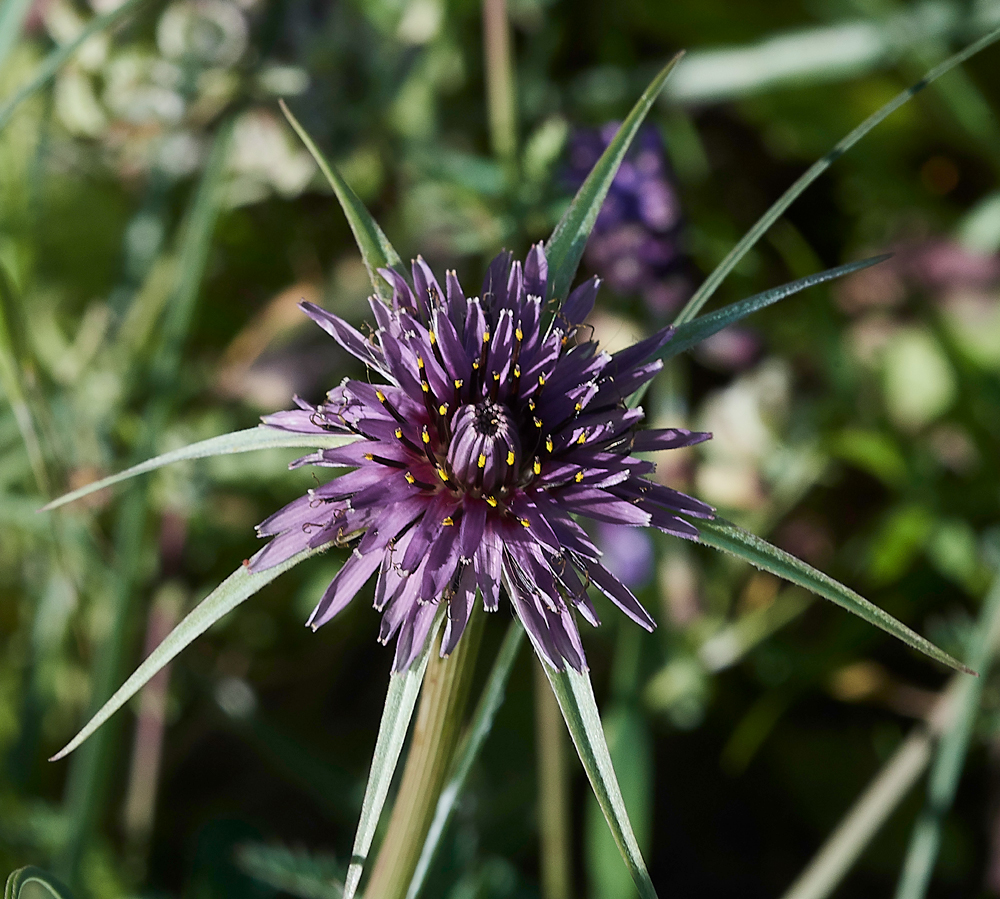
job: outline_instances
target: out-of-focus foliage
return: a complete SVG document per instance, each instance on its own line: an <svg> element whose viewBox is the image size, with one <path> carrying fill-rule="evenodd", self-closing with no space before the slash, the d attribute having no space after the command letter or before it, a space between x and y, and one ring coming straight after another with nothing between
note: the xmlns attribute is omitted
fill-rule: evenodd
<svg viewBox="0 0 1000 899"><path fill-rule="evenodd" d="M361 325L369 283L346 223L322 178L276 107L282 96L401 250L476 281L490 253L548 235L570 197L570 130L621 119L654 72L680 48L690 51L649 120L662 136L684 225L674 234L691 289L796 176L876 107L998 17L992 3L563 3L511 0L521 141L513 165L489 156L479 4L428 0L350 2L151 0L109 33L92 38L0 131L0 848L0 872L36 863L70 883L76 895L325 896L347 867L391 659L375 642L378 616L360 602L316 635L301 624L344 556L333 551L286 574L186 651L99 740L60 764L44 762L186 611L256 549L252 525L314 483L279 450L181 464L47 517L34 511L51 497L159 452L246 426L299 393L312 400L358 368L311 329L295 304L316 301ZM842 580L961 659L993 575L985 548L1000 516L1000 134L996 125L1000 58L994 49L924 92L834 165L741 264L719 293L727 302L859 257L893 251L893 260L796 297L672 360L645 400L650 424L712 430L712 442L666 456L656 476ZM703 548L629 533L596 535L661 624L651 637L615 620L585 635L612 756L653 880L664 894L780 896L913 724L929 714L946 675L843 612ZM429 896L535 896L538 889L531 671L523 655L424 890ZM982 705L929 895L1000 894L997 680L984 671ZM6 0L1 28L25 13L19 40L0 29L0 97L7 97L111 0ZM579 772L573 775L576 894L629 896L627 875ZM885 896L895 881L921 794L913 791L840 888L844 896ZM591 324L611 350L651 328L662 310L604 288ZM484 668L506 629L489 620L482 652Z"/></svg>

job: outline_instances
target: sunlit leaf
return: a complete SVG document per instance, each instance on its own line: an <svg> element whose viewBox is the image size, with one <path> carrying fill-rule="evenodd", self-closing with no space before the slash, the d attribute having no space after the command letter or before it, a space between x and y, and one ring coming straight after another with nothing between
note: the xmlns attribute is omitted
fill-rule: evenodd
<svg viewBox="0 0 1000 899"><path fill-rule="evenodd" d="M32 866L27 866L13 872L8 878L5 888L4 899L38 899L42 894L58 899L73 899L73 894L64 884L48 872L40 868Z"/></svg>
<svg viewBox="0 0 1000 899"><path fill-rule="evenodd" d="M764 214L730 251L689 300L675 320L675 324L680 325L693 319L713 294L724 279L803 191L859 140L925 87L1000 38L1000 29L996 29L932 69L918 82L898 94L838 142L831 151L811 166Z"/></svg>
<svg viewBox="0 0 1000 899"><path fill-rule="evenodd" d="M611 760L590 680L589 675L571 670L556 672L547 665L543 665L592 788L639 894L642 899L655 899L656 894L631 826Z"/></svg>
<svg viewBox="0 0 1000 899"><path fill-rule="evenodd" d="M837 604L890 634L920 652L951 668L971 674L976 673L849 588L781 549L721 518L712 520L698 520L697 525L702 543L732 554L759 568L798 585Z"/></svg>
<svg viewBox="0 0 1000 899"><path fill-rule="evenodd" d="M282 100L280 106L287 119L307 148L333 189L347 218L375 291L387 303L392 297L392 289L377 272L378 268L390 267L402 271L402 260L382 230L355 193L332 164L328 162L311 138Z"/></svg>
<svg viewBox="0 0 1000 899"><path fill-rule="evenodd" d="M40 511L48 511L62 506L100 490L131 478L177 462L207 457L278 448L309 448L320 449L337 447L357 439L354 435L332 434L300 434L259 426L253 428L230 433L211 438L162 454L116 474L87 485L62 496L43 507Z"/></svg>
<svg viewBox="0 0 1000 899"><path fill-rule="evenodd" d="M242 565L190 612L152 652L71 741L49 760L54 761L64 757L78 747L99 728L159 671L200 635L229 612L283 573L306 559L323 551L327 546L302 551L279 565L259 572L252 572Z"/></svg>
<svg viewBox="0 0 1000 899"><path fill-rule="evenodd" d="M418 658L404 671L394 673L391 677L363 801L361 815L352 850L352 856L344 888L345 899L352 899L357 890L406 735L426 670L430 652L443 619L443 602L424 648Z"/></svg>
<svg viewBox="0 0 1000 899"><path fill-rule="evenodd" d="M620 165L645 117L681 56L677 54L657 75L643 93L596 164L587 177L546 243L545 252L549 268L549 297L562 301L566 297L599 212Z"/></svg>
<svg viewBox="0 0 1000 899"><path fill-rule="evenodd" d="M505 698L507 684L525 634L519 622L515 619L510 625L481 696L467 735L453 762L448 780L439 797L434 816L406 895L406 899L416 899L422 889L428 871L473 764L494 723L495 717Z"/></svg>

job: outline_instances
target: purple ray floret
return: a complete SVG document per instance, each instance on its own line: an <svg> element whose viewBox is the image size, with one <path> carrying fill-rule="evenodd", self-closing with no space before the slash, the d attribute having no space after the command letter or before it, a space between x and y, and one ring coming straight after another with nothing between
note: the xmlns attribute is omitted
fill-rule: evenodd
<svg viewBox="0 0 1000 899"><path fill-rule="evenodd" d="M543 308L548 269L541 244L533 246L523 266L503 252L489 265L481 296L467 299L454 273L448 273L445 292L422 258L413 263L413 288L395 271L380 272L393 289L392 306L370 299L377 329L370 339L333 314L306 302L301 308L344 348L368 366L376 383L347 380L316 407L296 397L297 409L265 417L267 426L300 433L343 432L359 438L348 446L318 451L293 463L350 469L269 517L256 530L272 541L248 563L254 572L279 564L305 549L333 545L351 546L353 552L327 589L307 623L315 629L339 613L371 577L376 575L375 606L384 613L379 640L397 637L394 670L406 669L425 647L437 607L447 606L441 656L454 650L480 593L485 610L496 611L502 587L540 656L555 669L587 667L574 612L593 624L599 622L587 592L592 585L645 629L656 625L634 595L600 563L600 554L575 517L616 525L651 526L683 538L697 539L698 531L687 519L712 518L712 507L646 478L655 466L632 454L694 445L711 435L678 429L638 430L642 409L628 409L624 401L661 369L648 359L671 337L671 328L613 356L601 351L580 326L597 293L596 278L578 287L546 327Z"/></svg>

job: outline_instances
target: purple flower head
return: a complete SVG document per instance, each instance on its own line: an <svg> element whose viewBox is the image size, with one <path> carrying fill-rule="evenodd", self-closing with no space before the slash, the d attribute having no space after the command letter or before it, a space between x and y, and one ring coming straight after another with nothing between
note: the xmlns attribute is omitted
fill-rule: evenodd
<svg viewBox="0 0 1000 899"><path fill-rule="evenodd" d="M625 399L660 370L662 361L646 361L671 338L672 327L613 355L601 351L579 326L595 302L599 282L594 278L573 291L549 327L542 322L548 267L541 245L534 246L523 266L504 251L489 266L481 297L466 298L455 274L449 271L444 290L422 258L413 262L413 288L395 270L380 271L395 290L391 307L372 297L370 301L377 327L370 340L336 316L309 302L301 307L346 350L366 364L377 383L346 380L315 407L297 398L298 409L264 417L269 426L302 433L347 432L359 438L343 447L318 451L291 464L351 469L284 507L257 527L259 536L273 539L248 563L254 571L277 565L303 549L348 544L353 552L327 589L308 621L315 630L342 610L371 576L376 576L375 607L384 612L380 641L397 637L394 670L406 668L425 646L438 605L447 604L441 655L451 653L465 628L478 589L487 612L498 609L501 584L540 656L556 669L587 667L574 612L596 626L599 622L587 591L593 585L640 625L651 630L655 623L629 590L601 564L600 553L573 516L619 525L650 526L693 540L698 530L677 515L712 518L710 506L645 478L655 467L633 453L698 444L711 435L675 429L637 430L644 412L626 407Z"/></svg>
<svg viewBox="0 0 1000 899"><path fill-rule="evenodd" d="M667 167L662 140L654 127L648 125L641 128L618 171L600 211L586 249L587 263L604 278L615 291L624 294L640 293L653 312L662 314L677 306L688 289L683 271L684 259L680 244L682 220L680 204ZM568 186L574 190L581 185L620 127L619 122L610 122L598 129L578 129L571 139L567 177Z"/></svg>

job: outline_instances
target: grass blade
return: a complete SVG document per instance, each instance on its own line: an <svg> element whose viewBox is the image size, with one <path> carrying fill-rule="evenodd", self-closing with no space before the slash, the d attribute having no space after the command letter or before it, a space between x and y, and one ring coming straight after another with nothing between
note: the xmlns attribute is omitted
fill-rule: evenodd
<svg viewBox="0 0 1000 899"><path fill-rule="evenodd" d="M331 434L297 434L261 426L229 433L197 442L152 458L118 473L79 488L52 501L38 511L49 511L121 482L176 462L215 456L278 448L309 448L320 449L340 446L358 438L353 435Z"/></svg>
<svg viewBox="0 0 1000 899"><path fill-rule="evenodd" d="M524 630L517 620L511 622L479 702L468 732L453 763L449 778L439 797L434 816L405 899L417 899L442 837L479 751L492 728L496 714L504 701L507 683L524 637Z"/></svg>
<svg viewBox="0 0 1000 899"><path fill-rule="evenodd" d="M149 0L126 0L121 6L101 15L94 17L75 39L50 53L40 65L31 79L17 91L0 109L0 131L6 126L18 106L39 90L47 85L81 45L94 35L109 28L134 11Z"/></svg>
<svg viewBox="0 0 1000 899"><path fill-rule="evenodd" d="M332 164L328 162L314 142L283 101L278 101L287 120L302 141L333 189L349 223L375 291L386 303L392 300L392 289L377 273L378 268L389 267L402 271L402 260L380 227L355 193Z"/></svg>
<svg viewBox="0 0 1000 899"><path fill-rule="evenodd" d="M701 543L732 554L759 568L800 586L842 607L895 637L920 652L951 668L970 674L976 674L974 670L961 663L849 588L797 558L722 518L712 520L697 520Z"/></svg>
<svg viewBox="0 0 1000 899"><path fill-rule="evenodd" d="M61 759L76 749L147 683L152 677L200 635L229 612L283 573L306 559L323 551L326 547L304 550L275 567L259 572L252 572L242 565L191 611L152 652L71 741L49 760L54 761Z"/></svg>
<svg viewBox="0 0 1000 899"><path fill-rule="evenodd" d="M985 677L964 680L960 685L954 718L939 742L928 782L926 802L913 830L896 894L896 899L921 899L926 894L939 852L943 819L952 805L968 750L974 724L980 705ZM1000 578L997 578L984 603L978 624L972 636L969 661L986 675L992 666L1000 637Z"/></svg>
<svg viewBox="0 0 1000 899"><path fill-rule="evenodd" d="M656 899L656 895L627 814L614 770L588 674L570 670L557 672L543 665L592 788L638 891L640 899Z"/></svg>
<svg viewBox="0 0 1000 899"><path fill-rule="evenodd" d="M430 652L443 619L443 603L421 655L407 670L395 673L391 676L363 802L362 808L344 888L344 899L352 899L356 893L405 738L425 674Z"/></svg>
<svg viewBox="0 0 1000 899"><path fill-rule="evenodd" d="M600 209L621 163L646 115L662 89L668 77L682 56L678 53L657 75L643 93L586 179L557 225L544 248L549 267L549 297L562 301L567 295Z"/></svg>
<svg viewBox="0 0 1000 899"><path fill-rule="evenodd" d="M38 899L40 893L49 896L53 899L73 899L73 895L69 889L53 875L43 869L33 866L27 866L12 872L7 881L5 888L4 899Z"/></svg>
<svg viewBox="0 0 1000 899"><path fill-rule="evenodd" d="M990 45L1000 38L1000 29L995 29L932 69L920 81L901 92L869 117L835 145L833 149L809 168L765 213L732 249L703 283L675 319L675 324L680 325L693 319L736 265L805 189L810 185L841 156L869 132L926 86Z"/></svg>

